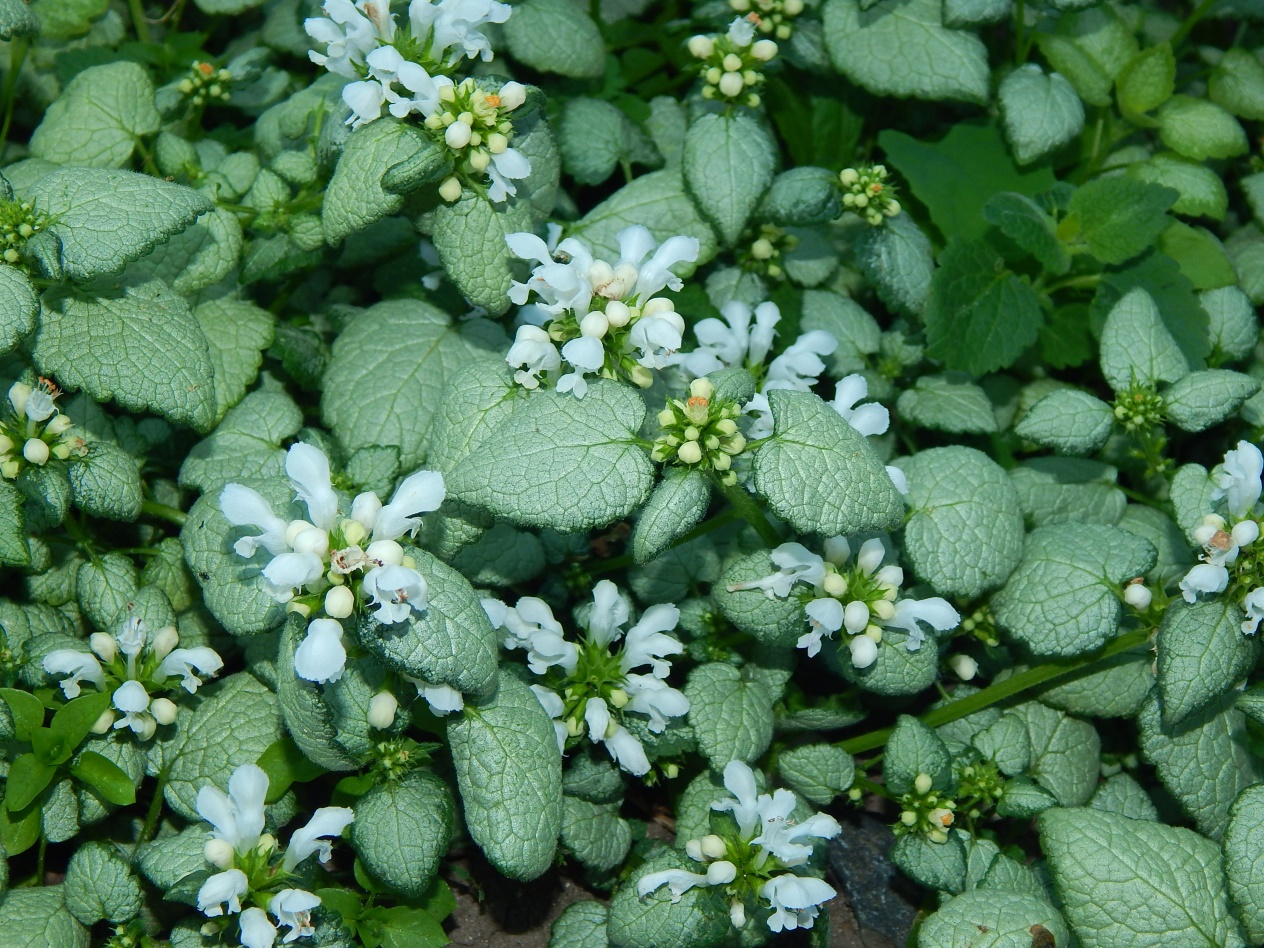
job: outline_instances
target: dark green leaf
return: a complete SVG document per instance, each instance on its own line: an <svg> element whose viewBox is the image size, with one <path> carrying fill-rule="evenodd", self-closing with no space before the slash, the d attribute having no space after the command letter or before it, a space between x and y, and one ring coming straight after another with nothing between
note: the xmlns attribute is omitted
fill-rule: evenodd
<svg viewBox="0 0 1264 948"><path fill-rule="evenodd" d="M129 805L135 802L136 790L131 778L117 765L102 755L92 751L85 751L71 768L71 773L78 779L93 789L108 802L118 805Z"/></svg>
<svg viewBox="0 0 1264 948"><path fill-rule="evenodd" d="M10 766L5 793L5 808L16 813L28 807L53 779L56 768L39 760L33 753L25 753L18 757Z"/></svg>

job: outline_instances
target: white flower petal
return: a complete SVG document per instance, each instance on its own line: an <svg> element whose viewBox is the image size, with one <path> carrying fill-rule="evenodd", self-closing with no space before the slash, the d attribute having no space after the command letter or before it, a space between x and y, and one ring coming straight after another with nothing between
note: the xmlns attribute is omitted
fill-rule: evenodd
<svg viewBox="0 0 1264 948"><path fill-rule="evenodd" d="M333 619L319 618L312 621L308 626L306 635L295 650L293 658L295 672L301 679L321 683L337 681L344 673L347 655L342 641L343 631L341 623Z"/></svg>
<svg viewBox="0 0 1264 948"><path fill-rule="evenodd" d="M319 853L318 860L323 863L328 861L332 854L331 844L325 839L337 837L356 817L352 809L343 807L323 807L317 809L308 823L293 834L288 844L282 864L283 869L291 871L312 853Z"/></svg>

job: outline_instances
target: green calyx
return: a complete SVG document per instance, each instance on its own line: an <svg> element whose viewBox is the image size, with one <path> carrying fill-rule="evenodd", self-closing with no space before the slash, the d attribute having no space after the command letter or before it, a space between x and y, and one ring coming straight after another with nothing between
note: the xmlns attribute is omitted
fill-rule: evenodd
<svg viewBox="0 0 1264 948"><path fill-rule="evenodd" d="M655 441L651 456L655 461L715 472L724 485L736 484L736 474L731 470L732 458L744 450L747 441L737 428L736 420L741 412L736 402L716 399L714 387L706 378L692 381L687 399L669 399L658 418L663 434Z"/></svg>

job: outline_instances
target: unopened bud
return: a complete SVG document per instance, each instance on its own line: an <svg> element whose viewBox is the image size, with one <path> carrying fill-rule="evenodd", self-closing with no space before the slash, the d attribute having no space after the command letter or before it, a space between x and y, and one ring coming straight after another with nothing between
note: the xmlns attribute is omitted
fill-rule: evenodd
<svg viewBox="0 0 1264 948"><path fill-rule="evenodd" d="M217 838L208 839L204 846L204 855L207 861L219 869L223 870L233 867L235 852L233 846L225 840Z"/></svg>
<svg viewBox="0 0 1264 948"><path fill-rule="evenodd" d="M871 638L866 635L858 635L850 638L848 644L851 655L853 667L858 668L865 668L873 664L877 657L877 643Z"/></svg>
<svg viewBox="0 0 1264 948"><path fill-rule="evenodd" d="M1234 544L1240 547L1248 547L1260 536L1260 528L1257 522L1253 520L1244 520L1233 527L1231 534Z"/></svg>
<svg viewBox="0 0 1264 948"><path fill-rule="evenodd" d="M700 462L702 458L702 447L695 441L687 441L680 446L678 453L678 457L683 463L692 465Z"/></svg>
<svg viewBox="0 0 1264 948"><path fill-rule="evenodd" d="M449 126L445 133L445 141L448 146L456 150L462 149L469 144L471 136L471 127L464 122L458 121Z"/></svg>
<svg viewBox="0 0 1264 948"><path fill-rule="evenodd" d="M72 427L73 423L69 417L63 414L58 414L48 422L44 430L51 435L58 436L62 434Z"/></svg>
<svg viewBox="0 0 1264 948"><path fill-rule="evenodd" d="M825 575L822 584L823 588L828 595L836 598L845 594L848 587L848 582L845 577L835 572L830 572Z"/></svg>
<svg viewBox="0 0 1264 948"><path fill-rule="evenodd" d="M617 709L621 709L629 703L630 699L629 695L625 690L616 688L609 693L608 698L611 705Z"/></svg>
<svg viewBox="0 0 1264 948"><path fill-rule="evenodd" d="M459 200L462 194L463 190L461 183L454 175L446 179L439 187L439 195L445 201L451 203Z"/></svg>
<svg viewBox="0 0 1264 948"><path fill-rule="evenodd" d="M349 617L353 613L355 606L355 595L346 585L336 585L327 591L324 602L324 612L333 619L341 619Z"/></svg>
<svg viewBox="0 0 1264 948"><path fill-rule="evenodd" d="M112 728L115 718L115 711L107 709L98 718L91 728L91 732L98 735L102 735L108 733Z"/></svg>
<svg viewBox="0 0 1264 948"><path fill-rule="evenodd" d="M948 663L953 672L963 681L970 681L975 677L978 671L978 664L976 660L970 656L965 654L957 654L950 659Z"/></svg>
<svg viewBox="0 0 1264 948"><path fill-rule="evenodd" d="M469 159L470 166L477 172L482 172L486 170L490 163L490 155L485 151L479 150L470 154Z"/></svg>
<svg viewBox="0 0 1264 948"><path fill-rule="evenodd" d="M347 545L352 546L358 546L368 537L368 531L364 524L357 519L348 519L343 521L341 525L344 540Z"/></svg>
<svg viewBox="0 0 1264 948"><path fill-rule="evenodd" d="M629 377L633 384L640 388L649 388L653 383L653 373L647 367L637 364L630 370Z"/></svg>
<svg viewBox="0 0 1264 948"><path fill-rule="evenodd" d="M915 776L914 787L915 791L920 795L924 795L928 793L932 787L933 780L927 773L920 773Z"/></svg>
<svg viewBox="0 0 1264 948"><path fill-rule="evenodd" d="M778 49L776 42L766 39L755 41L751 48L751 55L762 61L769 61L777 55Z"/></svg>
<svg viewBox="0 0 1264 948"><path fill-rule="evenodd" d="M26 441L23 447L23 456L30 463L38 466L42 466L48 461L50 454L49 446L42 440L35 438L31 438Z"/></svg>
<svg viewBox="0 0 1264 948"><path fill-rule="evenodd" d="M609 321L603 313L598 311L593 311L586 314L580 322L580 331L582 336L598 339L603 338L609 328Z"/></svg>
<svg viewBox="0 0 1264 948"><path fill-rule="evenodd" d="M398 702L394 695L389 692L379 692L371 698L367 717L369 725L377 729L382 730L391 727L394 722L398 707Z"/></svg>
<svg viewBox="0 0 1264 948"><path fill-rule="evenodd" d="M149 709L157 723L163 725L169 725L175 722L178 710L178 706L168 698L157 698L152 701Z"/></svg>
<svg viewBox="0 0 1264 948"><path fill-rule="evenodd" d="M112 662L117 654L117 641L114 636L104 633L98 632L92 634L89 638L89 645L92 651L103 661L107 663Z"/></svg>
<svg viewBox="0 0 1264 948"><path fill-rule="evenodd" d="M744 88L744 84L741 76L735 72L728 72L721 76L719 80L716 84L720 92L725 96L731 98L740 94Z"/></svg>
<svg viewBox="0 0 1264 948"><path fill-rule="evenodd" d="M365 555L371 560L380 562L384 565L401 565L404 557L403 546L394 540L379 540L372 542L365 551Z"/></svg>
<svg viewBox="0 0 1264 948"><path fill-rule="evenodd" d="M717 859L721 858L727 854L727 847L722 838L714 834L709 834L701 839L700 842L702 853L709 859Z"/></svg>
<svg viewBox="0 0 1264 948"><path fill-rule="evenodd" d="M1151 590L1143 584L1130 584L1125 587L1123 595L1124 601L1136 610L1143 611L1150 607L1153 597Z"/></svg>
<svg viewBox="0 0 1264 948"><path fill-rule="evenodd" d="M736 879L736 868L734 864L726 860L721 860L711 864L707 869L706 876L708 885L726 885Z"/></svg>
<svg viewBox="0 0 1264 948"><path fill-rule="evenodd" d="M714 42L711 37L704 35L695 35L689 39L687 46L690 54L699 59L707 59L714 53Z"/></svg>
<svg viewBox="0 0 1264 948"><path fill-rule="evenodd" d="M155 631L152 637L150 646L152 654L160 660L167 657L179 642L179 634L177 628L171 625L166 625Z"/></svg>
<svg viewBox="0 0 1264 948"><path fill-rule="evenodd" d="M628 305L618 300L612 300L606 304L604 315L610 327L621 328L627 325L631 318L631 311Z"/></svg>

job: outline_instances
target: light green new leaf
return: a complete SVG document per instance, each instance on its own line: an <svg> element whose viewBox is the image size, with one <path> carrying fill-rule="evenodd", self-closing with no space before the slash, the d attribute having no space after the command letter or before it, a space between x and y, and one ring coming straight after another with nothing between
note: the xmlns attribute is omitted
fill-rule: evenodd
<svg viewBox="0 0 1264 948"><path fill-rule="evenodd" d="M632 843L632 828L628 821L619 816L619 803L595 803L574 797L564 795L561 842L584 867L596 872L608 872L617 868L622 864Z"/></svg>
<svg viewBox="0 0 1264 948"><path fill-rule="evenodd" d="M480 703L467 702L464 714L449 725L447 734L467 825L472 836L495 868L510 878L527 881L538 877L552 865L562 818L561 761L552 722L532 691L514 676L502 672L496 693Z"/></svg>
<svg viewBox="0 0 1264 948"><path fill-rule="evenodd" d="M83 389L98 400L114 399L120 406L137 412L151 411L204 432L213 424L215 409L213 369L205 336L185 301L159 282L86 295L61 286L43 295L43 312L33 346L33 358L42 373L56 378L69 389Z"/></svg>
<svg viewBox="0 0 1264 948"><path fill-rule="evenodd" d="M1101 334L1101 369L1106 380L1117 393L1126 391L1134 380L1142 384L1176 381L1188 373L1190 366L1171 334L1165 326L1152 296L1139 287L1126 293L1110 310Z"/></svg>
<svg viewBox="0 0 1264 948"><path fill-rule="evenodd" d="M1213 102L1239 117L1250 120L1264 120L1264 65L1253 53L1241 48L1233 48L1226 51L1213 71L1208 83L1208 95Z"/></svg>
<svg viewBox="0 0 1264 948"><path fill-rule="evenodd" d="M1070 265L1070 256L1065 246L1057 236L1053 219L1028 196L1014 192L1002 192L990 199L983 209L984 219L994 224L1007 236L1033 255L1050 274L1059 275L1065 273Z"/></svg>
<svg viewBox="0 0 1264 948"><path fill-rule="evenodd" d="M1132 819L1143 820L1158 820L1158 812L1146 791L1136 779L1126 773L1120 772L1103 781L1087 804L1091 808L1113 812Z"/></svg>
<svg viewBox="0 0 1264 948"><path fill-rule="evenodd" d="M700 865L676 850L663 846L635 869L611 900L607 925L609 944L627 948L714 948L731 930L727 900L721 887L694 887L676 899L666 885L640 898L637 889L638 881L651 873L669 870L696 871Z"/></svg>
<svg viewBox="0 0 1264 948"><path fill-rule="evenodd" d="M905 551L918 577L926 581L940 594L973 598L1005 581L1018 563L1022 554L1024 527L1017 492L1003 470L994 461L975 449L958 446L932 449L900 461L898 466L906 473L909 489L905 499L910 510L905 527Z"/></svg>
<svg viewBox="0 0 1264 948"><path fill-rule="evenodd" d="M826 45L835 67L874 94L929 99L959 99L982 104L988 97L988 66L985 46L974 33L944 27L940 0L884 0L865 9L855 0L829 0L823 11Z"/></svg>
<svg viewBox="0 0 1264 948"><path fill-rule="evenodd" d="M261 390L251 393L227 413L211 435L193 447L180 469L179 482L182 487L194 488L204 493L216 492L229 482L269 481L283 478L285 453L279 445L294 436L302 425L302 413L290 397L282 392Z"/></svg>
<svg viewBox="0 0 1264 948"><path fill-rule="evenodd" d="M232 771L242 764L255 763L263 752L281 736L281 724L275 695L249 673L241 672L214 684L203 686L205 697L184 730L178 749L173 749L165 791L166 802L185 819L198 820L196 797L200 788L207 785L225 789Z"/></svg>
<svg viewBox="0 0 1264 948"><path fill-rule="evenodd" d="M809 802L817 806L826 806L850 787L855 777L855 764L853 758L840 748L829 744L812 744L789 749L778 755L777 768L781 779L792 789Z"/></svg>
<svg viewBox="0 0 1264 948"><path fill-rule="evenodd" d="M1061 146L1079 134L1084 122L1083 104L1068 80L1056 72L1047 75L1035 63L1028 63L1011 72L1002 82L998 91L998 98L1007 136L1019 164L1029 164Z"/></svg>
<svg viewBox="0 0 1264 948"><path fill-rule="evenodd" d="M213 370L217 420L238 403L258 374L262 361L262 353L273 341L275 319L271 313L245 300L236 300L226 297L202 303L194 311L194 315L208 343Z"/></svg>
<svg viewBox="0 0 1264 948"><path fill-rule="evenodd" d="M1041 840L1065 913L1084 948L1149 948L1156 945L1178 945L1205 948L1239 948L1247 943L1230 912L1221 855L1215 844L1189 830L1087 808L1057 809L1044 812L1039 819Z"/></svg>
<svg viewBox="0 0 1264 948"><path fill-rule="evenodd" d="M888 740L884 762L884 782L896 794L912 793L919 773L931 777L931 788L946 795L951 795L956 785L952 764L952 757L945 743L934 730L912 716L906 714L900 716Z"/></svg>
<svg viewBox="0 0 1264 948"><path fill-rule="evenodd" d="M0 266L0 355L6 354L15 348L36 327L39 310L39 304L30 281L21 270L10 266Z"/></svg>
<svg viewBox="0 0 1264 948"><path fill-rule="evenodd" d="M586 12L567 0L527 0L514 8L513 27L505 30L505 36L511 55L524 64L542 72L550 72L573 78L592 78L601 76L605 61L605 46L599 29Z"/></svg>
<svg viewBox="0 0 1264 948"><path fill-rule="evenodd" d="M993 433L997 431L997 420L992 404L985 391L961 373L947 373L939 375L925 375L918 378L915 386L901 392L896 404L896 412L903 419L918 426L954 433Z"/></svg>
<svg viewBox="0 0 1264 948"><path fill-rule="evenodd" d="M736 667L721 663L710 663L694 668L683 691L690 702L688 721L695 731L701 749L715 770L721 770L731 760L753 761L767 749L772 737L774 696L762 680L748 678Z"/></svg>
<svg viewBox="0 0 1264 948"><path fill-rule="evenodd" d="M569 532L608 524L632 513L646 500L654 483L654 470L636 435L646 414L644 402L636 390L614 381L591 383L584 399L553 391L534 392L514 412L494 426L487 439L497 450L463 459L446 480L449 496L488 510L515 523Z"/></svg>
<svg viewBox="0 0 1264 948"><path fill-rule="evenodd" d="M1118 100L1125 115L1145 113L1161 106L1173 94L1176 72L1176 63L1170 43L1164 42L1143 51L1133 58L1121 71L1116 79Z"/></svg>
<svg viewBox="0 0 1264 948"><path fill-rule="evenodd" d="M1222 221L1227 210L1228 196L1224 183L1219 174L1205 165L1170 153L1160 153L1144 161L1133 163L1127 167L1127 175L1142 181L1176 190L1180 196L1171 208L1172 212L1192 217L1209 217Z"/></svg>
<svg viewBox="0 0 1264 948"><path fill-rule="evenodd" d="M1077 455L1092 455L1105 444L1114 426L1114 413L1110 406L1086 392L1074 389L1058 389L1038 401L1015 427L1015 433L1021 437L1066 454Z"/></svg>
<svg viewBox="0 0 1264 948"><path fill-rule="evenodd" d="M638 177L591 210L570 229L570 234L581 238L592 247L595 257L612 261L619 257L617 234L628 226L639 224L648 228L656 240L662 242L675 235L691 236L699 240L700 247L698 265L704 264L714 256L718 247L715 231L703 218L692 200L688 196L681 171L673 168L657 171Z"/></svg>
<svg viewBox="0 0 1264 948"><path fill-rule="evenodd" d="M1233 116L1212 102L1183 95L1176 95L1167 101L1156 115L1159 125L1159 134L1164 144L1181 155L1196 161L1227 158L1246 153L1249 147L1246 132Z"/></svg>
<svg viewBox="0 0 1264 948"><path fill-rule="evenodd" d="M446 273L471 303L484 309L494 316L506 311L510 304L508 293L513 281L511 262L516 259L510 251L505 239L508 234L532 230L534 224L530 202L513 198L503 205L494 204L487 196L467 189L456 203L444 203L435 209L432 239Z"/></svg>
<svg viewBox="0 0 1264 948"><path fill-rule="evenodd" d="M1021 562L1004 587L991 600L996 622L1038 656L1072 656L1097 649L1114 636L1121 616L1120 590L1124 582L1146 573L1154 564L1157 552L1148 541L1115 527L1074 523L1041 527L1029 535Z"/></svg>
<svg viewBox="0 0 1264 948"><path fill-rule="evenodd" d="M889 531L903 520L903 501L868 442L831 407L813 393L775 390L768 394L774 420L774 434L757 452L752 466L754 490L766 499L774 513L800 532L830 536Z"/></svg>
<svg viewBox="0 0 1264 948"><path fill-rule="evenodd" d="M67 277L76 281L111 275L187 227L214 207L207 196L197 191L145 175L123 170L68 168L45 175L20 195L54 218L47 231L60 240L60 263Z"/></svg>
<svg viewBox="0 0 1264 948"><path fill-rule="evenodd" d="M1257 639L1243 634L1241 627L1243 615L1238 606L1226 600L1213 600L1189 605L1178 600L1165 611L1157 639L1159 696L1161 700L1163 726L1169 730L1228 691L1254 667L1259 651Z"/></svg>
<svg viewBox="0 0 1264 948"><path fill-rule="evenodd" d="M1032 747L1032 761L1029 774L1036 782L1051 792L1062 806L1082 806L1095 792L1100 771L1101 739L1090 723L1064 714L1032 700L1011 709L1026 724Z"/></svg>
<svg viewBox="0 0 1264 948"><path fill-rule="evenodd" d="M1163 393L1164 412L1168 420L1184 431L1199 432L1217 424L1235 413L1245 401L1260 391L1260 381L1248 375L1223 369L1210 369L1190 373L1177 381ZM1239 292L1236 287L1226 288Z"/></svg>
<svg viewBox="0 0 1264 948"><path fill-rule="evenodd" d="M777 157L776 147L766 127L745 111L729 114L706 114L690 126L684 142L683 171L686 186L703 213L715 227L723 244L730 245L736 242L747 220L771 182Z"/></svg>
<svg viewBox="0 0 1264 948"><path fill-rule="evenodd" d="M1171 220L1166 212L1180 195L1174 190L1127 177L1100 177L1087 183L1076 190L1069 203L1067 216L1058 230L1075 250L1090 253L1103 263L1112 264L1123 263L1152 246Z"/></svg>
<svg viewBox="0 0 1264 948"><path fill-rule="evenodd" d="M1031 895L1004 889L988 888L965 892L953 899L923 922L918 933L918 948L955 948L966 945L976 948L1030 948L1034 945L1046 944L1059 946L1069 944L1070 933L1060 913L1048 901ZM1036 936L1043 937L1047 934L1052 941L1041 942Z"/></svg>
<svg viewBox="0 0 1264 948"><path fill-rule="evenodd" d="M355 803L355 820L351 827L351 842L370 875L392 891L411 899L421 899L430 885L452 838L454 826L454 803L446 784L434 775L420 771L413 771L396 780L376 786Z"/></svg>
<svg viewBox="0 0 1264 948"><path fill-rule="evenodd" d="M123 167L130 158L139 138L156 133L160 125L160 117L154 102L154 87L145 68L136 62L121 61L87 68L74 77L47 110L42 121L32 134L30 145L32 155L61 165L104 168Z"/></svg>
<svg viewBox="0 0 1264 948"><path fill-rule="evenodd" d="M63 893L67 909L83 924L92 925L103 919L119 924L129 921L141 911L142 893L138 881L132 873L127 861L112 844L100 842L87 842L71 856L66 872Z"/></svg>
<svg viewBox="0 0 1264 948"><path fill-rule="evenodd" d="M1264 785L1259 785L1243 790L1233 805L1223 841L1223 847L1229 892L1233 899L1239 918L1243 924L1252 943L1264 942L1264 842Z"/></svg>
<svg viewBox="0 0 1264 948"><path fill-rule="evenodd" d="M697 470L675 467L668 470L647 501L636 523L632 539L633 557L638 564L647 563L663 552L675 541L693 529L706 513L711 499L711 486L704 475Z"/></svg>
<svg viewBox="0 0 1264 948"><path fill-rule="evenodd" d="M16 888L7 892L0 901L0 930L3 930L6 948L47 948L52 945L62 948L88 948L90 941L89 933L70 913L65 906L62 886L40 886L27 888Z"/></svg>
<svg viewBox="0 0 1264 948"><path fill-rule="evenodd" d="M390 666L434 684L449 684L466 694L486 694L494 687L497 667L497 636L480 604L478 596L465 577L424 550L408 549L428 586L428 605L424 612L415 611L403 623L381 624L370 613L361 620L358 635L362 645Z"/></svg>
<svg viewBox="0 0 1264 948"><path fill-rule="evenodd" d="M87 455L67 466L75 506L88 515L123 521L134 521L140 514L142 499L142 486L137 461L118 445L107 441L88 441Z"/></svg>
<svg viewBox="0 0 1264 948"><path fill-rule="evenodd" d="M474 362L485 366L489 374L503 358L503 351L486 348L499 335L481 321L454 325L444 312L420 300L400 300L381 302L357 315L336 339L323 383L321 415L348 454L370 445L391 445L399 448L401 469L411 470L422 462L431 418L443 395L445 383L459 370Z"/></svg>
<svg viewBox="0 0 1264 948"><path fill-rule="evenodd" d="M395 214L403 205L403 195L384 190L382 180L387 170L409 159L429 143L422 136L393 118L384 118L356 129L348 139L326 190L321 210L321 220L326 242L335 245L383 217Z"/></svg>

